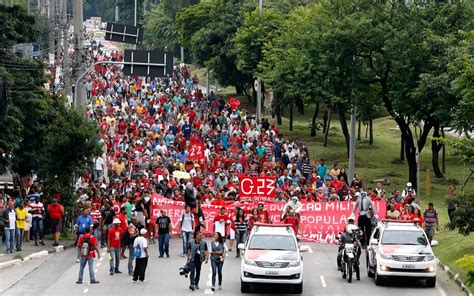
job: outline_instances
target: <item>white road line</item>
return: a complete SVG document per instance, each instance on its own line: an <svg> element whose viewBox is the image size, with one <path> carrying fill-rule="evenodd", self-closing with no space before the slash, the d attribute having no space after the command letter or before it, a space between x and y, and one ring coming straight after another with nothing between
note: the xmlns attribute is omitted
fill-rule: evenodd
<svg viewBox="0 0 474 296"><path fill-rule="evenodd" d="M89 289L87 288L83 290L83 293L88 293Z"/></svg>
<svg viewBox="0 0 474 296"><path fill-rule="evenodd" d="M445 292L437 282L436 284L436 288L440 294L442 296L447 296L447 294Z"/></svg>
<svg viewBox="0 0 474 296"><path fill-rule="evenodd" d="M98 269L95 269L94 272L97 273L98 273Z"/></svg>
<svg viewBox="0 0 474 296"><path fill-rule="evenodd" d="M311 246L308 245L308 251L311 255L313 252L313 251L311 247Z"/></svg>
<svg viewBox="0 0 474 296"><path fill-rule="evenodd" d="M215 293L210 289L205 289L204 294L207 295L211 295Z"/></svg>
<svg viewBox="0 0 474 296"><path fill-rule="evenodd" d="M98 262L96 266L98 267L102 266L101 265L100 261L99 264Z"/></svg>
<svg viewBox="0 0 474 296"><path fill-rule="evenodd" d="M324 276L321 275L320 278L322 286L325 288L327 287L326 282Z"/></svg>
<svg viewBox="0 0 474 296"><path fill-rule="evenodd" d="M105 258L102 257L98 260L101 261Z"/></svg>

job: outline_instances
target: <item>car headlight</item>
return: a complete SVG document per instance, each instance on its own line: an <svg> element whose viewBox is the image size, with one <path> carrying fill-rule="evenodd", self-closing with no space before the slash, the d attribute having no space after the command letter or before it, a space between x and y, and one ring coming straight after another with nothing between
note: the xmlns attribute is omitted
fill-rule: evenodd
<svg viewBox="0 0 474 296"><path fill-rule="evenodd" d="M246 265L255 266L257 266L256 262L252 260L246 260L244 261Z"/></svg>
<svg viewBox="0 0 474 296"><path fill-rule="evenodd" d="M301 265L299 264L301 264L299 260L295 261L290 262L288 266L291 267L296 267Z"/></svg>
<svg viewBox="0 0 474 296"><path fill-rule="evenodd" d="M428 255L424 257L423 261L433 261L435 258L435 256L433 255Z"/></svg>
<svg viewBox="0 0 474 296"><path fill-rule="evenodd" d="M387 254L383 253L380 253L381 258L385 259L389 259L389 260L393 259L392 256L392 255Z"/></svg>

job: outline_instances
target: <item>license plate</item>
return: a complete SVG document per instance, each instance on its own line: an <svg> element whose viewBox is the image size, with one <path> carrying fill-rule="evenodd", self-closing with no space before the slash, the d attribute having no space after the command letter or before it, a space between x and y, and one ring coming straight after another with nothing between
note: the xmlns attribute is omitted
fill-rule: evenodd
<svg viewBox="0 0 474 296"><path fill-rule="evenodd" d="M415 266L412 264L406 264L401 266L403 267L401 268L406 269L414 269Z"/></svg>
<svg viewBox="0 0 474 296"><path fill-rule="evenodd" d="M274 276L278 275L278 272L276 271L266 271L266 273L264 274Z"/></svg>

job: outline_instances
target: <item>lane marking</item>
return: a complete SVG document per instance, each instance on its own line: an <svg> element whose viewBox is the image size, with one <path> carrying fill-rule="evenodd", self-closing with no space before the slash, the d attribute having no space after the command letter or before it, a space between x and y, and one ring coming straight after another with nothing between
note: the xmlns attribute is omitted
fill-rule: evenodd
<svg viewBox="0 0 474 296"><path fill-rule="evenodd" d="M99 260L99 261L103 261L104 259L102 256Z"/></svg>
<svg viewBox="0 0 474 296"><path fill-rule="evenodd" d="M98 264L97 262L97 267L100 267L101 265L100 261Z"/></svg>
<svg viewBox="0 0 474 296"><path fill-rule="evenodd" d="M205 289L205 290L204 294L207 295L212 295L215 293L210 289Z"/></svg>
<svg viewBox="0 0 474 296"><path fill-rule="evenodd" d="M313 254L313 250L312 250L311 246L308 245L308 252L311 254Z"/></svg>
<svg viewBox="0 0 474 296"><path fill-rule="evenodd" d="M436 286L436 288L440 294L442 296L447 296L447 295L440 285L439 285L437 281Z"/></svg>
<svg viewBox="0 0 474 296"><path fill-rule="evenodd" d="M94 272L97 273L98 273L98 269L94 269Z"/></svg>
<svg viewBox="0 0 474 296"><path fill-rule="evenodd" d="M321 275L320 278L322 286L325 288L327 287L326 282L324 276ZM444 296L446 296L445 294Z"/></svg>
<svg viewBox="0 0 474 296"><path fill-rule="evenodd" d="M89 289L87 288L86 287L83 291L83 293L88 293Z"/></svg>

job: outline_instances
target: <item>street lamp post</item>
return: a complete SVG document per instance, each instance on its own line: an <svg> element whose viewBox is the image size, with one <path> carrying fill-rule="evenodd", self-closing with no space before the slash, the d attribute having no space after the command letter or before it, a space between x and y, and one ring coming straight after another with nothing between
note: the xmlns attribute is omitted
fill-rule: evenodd
<svg viewBox="0 0 474 296"><path fill-rule="evenodd" d="M137 27L137 0L135 0L134 3L134 26ZM136 50L136 46L137 47L135 43L134 45L134 50Z"/></svg>

